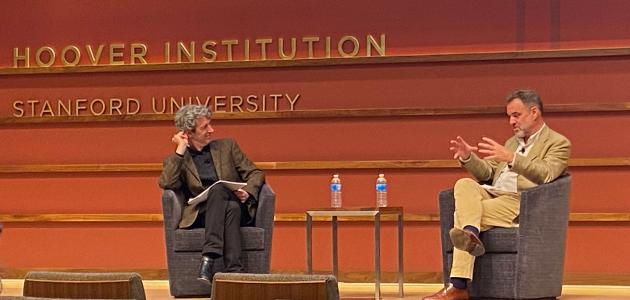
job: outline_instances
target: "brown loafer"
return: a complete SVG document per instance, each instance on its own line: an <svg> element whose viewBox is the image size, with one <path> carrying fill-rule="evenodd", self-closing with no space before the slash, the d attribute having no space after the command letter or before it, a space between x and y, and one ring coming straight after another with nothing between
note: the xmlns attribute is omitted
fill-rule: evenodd
<svg viewBox="0 0 630 300"><path fill-rule="evenodd" d="M468 289L461 289L455 288L450 282L449 285L443 288L443 289L432 295L424 297L423 300L468 300L469 296Z"/></svg>
<svg viewBox="0 0 630 300"><path fill-rule="evenodd" d="M473 233L469 231L458 228L452 228L449 232L450 239L454 247L460 250L465 251L474 256L482 256L485 252L485 248L483 244L479 238Z"/></svg>

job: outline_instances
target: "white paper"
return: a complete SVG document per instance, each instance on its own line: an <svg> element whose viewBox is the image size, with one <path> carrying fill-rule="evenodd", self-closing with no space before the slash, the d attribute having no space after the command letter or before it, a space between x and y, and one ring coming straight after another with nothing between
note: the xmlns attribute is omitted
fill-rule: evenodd
<svg viewBox="0 0 630 300"><path fill-rule="evenodd" d="M516 193L516 191L508 191L504 189L498 188L494 186L485 184L484 184L480 186L487 191L491 192L492 193Z"/></svg>
<svg viewBox="0 0 630 300"><path fill-rule="evenodd" d="M209 191L214 187L219 184L222 184L229 189L233 191L240 189L246 186L247 184L248 183L236 182L221 180L214 183L213 183L213 184L201 193L195 197L188 200L188 204L191 205L199 203L207 200L207 196Z"/></svg>

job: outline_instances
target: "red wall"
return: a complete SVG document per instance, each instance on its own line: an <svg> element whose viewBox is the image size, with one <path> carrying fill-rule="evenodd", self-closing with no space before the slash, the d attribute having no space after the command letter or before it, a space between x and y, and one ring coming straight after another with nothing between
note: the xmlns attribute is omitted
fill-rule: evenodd
<svg viewBox="0 0 630 300"><path fill-rule="evenodd" d="M98 44L141 42L156 50L165 42L292 37L353 35L358 36L387 34L387 56L433 53L576 48L627 47L630 43L630 22L626 17L630 1L489 1L470 3L458 1L414 1L272 2L246 1L215 3L204 1L167 1L91 2L69 0L49 2L31 1L2 1L0 12L0 68L12 68L12 48ZM192 96L288 93L301 95L296 110L359 108L501 106L505 95L515 87L537 88L546 104L581 103L623 103L630 97L630 62L624 57L365 65L175 71L10 75L0 75L0 117L11 117L15 100L132 97L140 100L149 113L151 96ZM504 140L511 134L505 116L485 116L231 120L213 120L218 137L234 137L253 161L449 159L448 141L457 134L473 140L485 135ZM60 268L165 269L165 258L161 222L109 224L71 223L7 223L0 244L0 266L17 269ZM169 141L174 131L171 121L140 122L0 124L0 165L19 164L159 163L174 147ZM154 171L133 173L49 174L0 174L0 214L97 213L160 213L160 192ZM373 185L377 173L385 171L390 185L390 204L404 207L407 213L437 213L437 194L466 173L452 170L392 170L352 170L340 172L344 185L344 205L357 206L373 204ZM545 115L548 125L572 139L574 158L629 157L628 113L571 113ZM630 274L630 262L619 261L630 242L629 229L625 224L570 224L566 269L568 273ZM629 168L575 167L571 212L629 212ZM303 213L306 209L328 205L327 184L332 170L310 171L267 171L267 177L278 196L278 213ZM406 222L405 235L406 272L441 272L437 223ZM274 238L273 270L305 271L304 223L277 222ZM341 270L369 272L372 264L371 252L351 249L371 249L372 228L364 223L343 224L340 228ZM327 269L330 261L328 223L320 223L315 230L315 269ZM394 270L394 248L390 245L383 248L386 270ZM149 52L148 59L160 62L162 51ZM385 242L394 235L393 227L387 224Z"/></svg>

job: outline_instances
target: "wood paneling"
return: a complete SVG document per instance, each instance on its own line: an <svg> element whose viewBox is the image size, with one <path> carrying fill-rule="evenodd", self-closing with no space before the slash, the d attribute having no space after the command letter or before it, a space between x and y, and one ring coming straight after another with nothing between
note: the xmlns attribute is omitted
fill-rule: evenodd
<svg viewBox="0 0 630 300"><path fill-rule="evenodd" d="M324 58L285 60L243 61L200 63L185 63L118 65L90 66L56 67L6 68L0 69L0 75L49 74L80 73L113 72L164 71L183 70L244 69L267 68L345 66L375 64L401 64L449 62L493 61L508 60L545 59L580 58L592 58L630 55L630 48L621 47L613 48L575 49L553 50L509 51L495 52L464 53L442 54L425 54L396 56L374 57L336 58Z"/></svg>
<svg viewBox="0 0 630 300"><path fill-rule="evenodd" d="M459 134L476 137L488 135L503 141L510 132L505 126L502 98L512 88L536 88L544 98L550 126L574 142L572 211L595 213L572 215L566 269L570 272L630 274L630 265L619 258L630 243L626 216L630 209L626 200L629 144L623 135L630 122L630 93L625 84L630 80L628 4L599 5L582 1L552 17L560 23L549 24L549 3L532 1L520 12L508 1L489 1L481 11L478 4L455 1L392 3L383 0L366 6L359 1L310 5L258 5L255 1L186 5L164 2L136 1L124 10L110 2L87 3L71 0L72 5L48 5L19 10L19 4L10 4L4 27L15 29L4 41L7 51L0 52L3 108L0 122L4 142L1 170L4 217L17 221L6 221L0 249L4 267L25 269L62 268L120 269L165 268L162 223L145 212L160 218L159 191L154 181L163 158L173 150L167 138L174 133L171 113L115 116L32 118L14 118L11 101L41 101L27 115L42 115L44 101L134 97L142 103L142 113L173 112L150 107L152 98L264 95L275 93L301 94L297 112L215 113L220 137L233 137L265 171L279 195L277 231L274 235L275 252L274 269L303 270L304 243L295 242L303 237L303 211L309 207L327 205L327 179L332 169L342 169L346 192L345 205L372 203L374 175L382 167L391 181L390 199L408 210L407 219L408 247L416 257L405 261L408 272L440 272L438 231L436 192L450 186L463 172L446 152L448 139ZM323 58L305 59L304 46L295 60L260 60L255 51L249 62L237 51L233 62L150 64L91 66L85 54L79 67L62 68L58 56L53 68L12 68L11 47L36 49L46 44L59 50L68 45L142 42L152 49L147 57L150 63L168 62L159 51L165 42L234 39L274 38L315 34L322 38L380 33L387 33L387 57ZM369 271L370 253L344 253L350 271ZM367 223L348 223L348 242L355 246L372 233ZM143 10L143 20L177 19L183 22L140 22L133 11ZM237 16L254 8L258 9L243 22ZM55 31L44 35L40 29L55 23ZM295 13L297 8L310 11L311 19ZM54 213L85 214L80 216L49 216ZM600 248L613 241L615 246L603 253ZM228 59L221 47L217 61ZM329 235L322 236L317 243L325 246ZM277 58L277 50L270 49L268 58ZM322 221L316 225L328 228L330 224ZM318 16L327 16L325 27ZM117 214L130 214L121 220ZM19 26L28 19L30 26ZM107 60L105 52L99 64Z"/></svg>
<svg viewBox="0 0 630 300"><path fill-rule="evenodd" d="M163 222L162 214L0 214L0 222L11 223L22 223L27 222L31 223L44 222ZM572 222L630 222L630 213L571 213L569 220ZM439 214L428 214L404 213L404 221L409 222L435 222L439 221ZM274 218L274 222L305 222L305 213L277 213ZM338 220L346 222L361 222L374 220L370 217L360 218L354 218L339 217ZM329 217L314 217L313 221L327 222L332 219ZM387 221L396 221L396 216L382 216L380 220Z"/></svg>
<svg viewBox="0 0 630 300"><path fill-rule="evenodd" d="M157 221L161 222L163 218L162 214L0 214L0 222L153 222Z"/></svg>
<svg viewBox="0 0 630 300"><path fill-rule="evenodd" d="M596 274L584 273L565 273L563 283L569 285L630 285L630 277L626 274L612 274L600 273ZM166 269L159 269L109 269L105 270L101 269L54 269L54 271L67 272L135 272L141 275L143 280L165 280L169 277ZM442 272L405 272L404 277L406 283L439 283L442 279ZM341 271L338 279L342 282L374 282L374 272L345 272ZM4 279L23 279L28 272L33 270L31 269L5 268L2 273ZM381 276L382 282L396 282L396 272L382 272ZM272 270L272 273L279 273L302 274L302 270Z"/></svg>
<svg viewBox="0 0 630 300"><path fill-rule="evenodd" d="M212 298L217 299L283 299L306 300L328 300L326 280L319 279L305 280L295 280L285 279L284 275L282 280L273 281L241 280L236 279L214 278L212 290Z"/></svg>
<svg viewBox="0 0 630 300"><path fill-rule="evenodd" d="M83 164L61 165L4 165L0 166L0 173L79 173L87 172L91 173L106 172L141 172L162 171L162 165L158 163L135 163L133 164Z"/></svg>
<svg viewBox="0 0 630 300"><path fill-rule="evenodd" d="M460 168L458 162L451 160L381 160L377 161L296 161L274 162L256 162L256 165L263 170L320 170L333 169L337 170L342 169L445 169ZM67 164L51 165L45 164L23 165L0 165L0 174L41 173L91 173L114 172L160 172L162 169L162 163L131 163L129 164ZM574 167L623 167L630 166L630 157L609 157L605 158L574 158L569 161L569 166Z"/></svg>
<svg viewBox="0 0 630 300"><path fill-rule="evenodd" d="M423 107L379 108L347 109L334 109L287 111L253 112L215 112L211 118L226 120L262 119L309 119L332 118L357 118L380 117L416 117L490 115L505 114L505 106L475 106L473 107ZM0 118L0 125L19 124L55 123L81 123L104 122L146 122L165 121L172 122L173 114L135 114L133 115L66 116L44 117L6 117ZM630 102L621 102L619 103L587 103L565 104L550 104L545 106L545 113L585 113L630 112Z"/></svg>

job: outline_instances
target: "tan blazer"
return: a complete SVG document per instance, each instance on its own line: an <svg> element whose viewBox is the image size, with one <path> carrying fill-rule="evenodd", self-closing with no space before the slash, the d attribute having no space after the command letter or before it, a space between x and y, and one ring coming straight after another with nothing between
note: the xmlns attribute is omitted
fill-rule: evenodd
<svg viewBox="0 0 630 300"><path fill-rule="evenodd" d="M548 126L544 126L538 139L530 150L527 156L516 155L515 162L511 169L518 174L517 181L517 189L520 191L545 183L551 182L561 175L564 174L568 166L568 162L571 152L571 143L567 138L552 130ZM473 153L470 161L462 164L478 181L490 181L494 184L507 163L494 161L483 160ZM515 151L518 147L518 139L514 136L505 143L505 147L511 151Z"/></svg>
<svg viewBox="0 0 630 300"><path fill-rule="evenodd" d="M247 182L247 186L243 188L256 200L252 202L247 202L249 215L253 218L256 212L256 206L260 189L265 180L264 173L253 164L241 150L236 142L231 139L219 139L210 142L210 149L217 175L220 180L224 180L242 182ZM183 190L185 197L192 197L197 195L204 190L195 165L189 152L187 150L182 158L176 154L172 154L165 159L163 163L163 170L159 178L159 185L162 189ZM185 202L179 227L184 228L191 226L197 217L198 213L198 209L197 205L188 205Z"/></svg>

